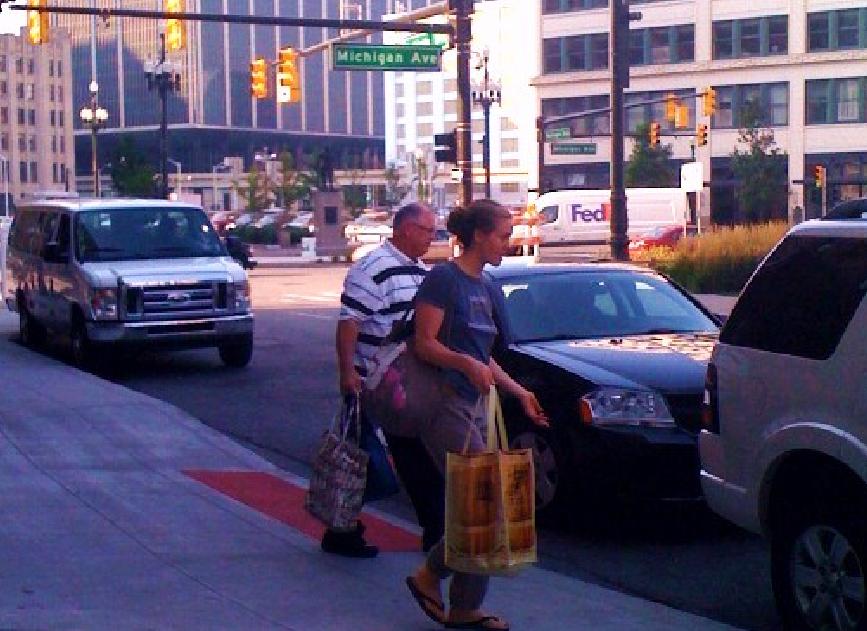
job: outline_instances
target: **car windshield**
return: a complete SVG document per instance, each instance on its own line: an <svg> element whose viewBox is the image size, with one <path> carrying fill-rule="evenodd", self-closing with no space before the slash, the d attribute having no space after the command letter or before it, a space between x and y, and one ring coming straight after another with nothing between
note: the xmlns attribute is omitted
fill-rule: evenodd
<svg viewBox="0 0 867 631"><path fill-rule="evenodd" d="M224 247L204 212L196 208L165 207L161 208L130 208L83 211L76 216L75 237L76 256L81 262L218 256L225 255Z"/></svg>
<svg viewBox="0 0 867 631"><path fill-rule="evenodd" d="M513 341L523 342L606 337L682 332L717 332L719 327L682 293L662 277L651 273L614 271L582 272L576 271L515 277L499 280L503 293Z"/></svg>

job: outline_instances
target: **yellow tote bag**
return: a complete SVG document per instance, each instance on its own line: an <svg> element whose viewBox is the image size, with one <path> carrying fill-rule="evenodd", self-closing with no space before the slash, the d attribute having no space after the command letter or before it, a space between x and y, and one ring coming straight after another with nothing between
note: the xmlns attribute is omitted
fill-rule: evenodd
<svg viewBox="0 0 867 631"><path fill-rule="evenodd" d="M499 397L493 387L488 398L487 449L484 453L448 453L446 465L446 563L451 569L467 573L491 575L508 575L516 573L523 566L537 561L534 471L531 449L509 450Z"/></svg>

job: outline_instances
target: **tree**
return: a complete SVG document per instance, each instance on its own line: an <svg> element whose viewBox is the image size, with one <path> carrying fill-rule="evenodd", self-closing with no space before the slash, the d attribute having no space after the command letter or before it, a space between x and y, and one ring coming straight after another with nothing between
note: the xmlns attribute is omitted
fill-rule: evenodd
<svg viewBox="0 0 867 631"><path fill-rule="evenodd" d="M234 182L233 186L240 196L244 198L245 202L245 207L247 211L255 212L269 207L272 197L272 184L268 179L267 174L261 170L255 163L241 181Z"/></svg>
<svg viewBox="0 0 867 631"><path fill-rule="evenodd" d="M756 101L749 101L741 111L741 120L744 126L739 129L739 143L746 146L744 152L738 145L730 155L732 170L738 182L737 194L741 219L748 223L766 222L774 218L787 218L787 168L786 153L776 146L773 129L762 127L763 117L761 109Z"/></svg>
<svg viewBox="0 0 867 631"><path fill-rule="evenodd" d="M385 170L384 176L385 180L385 192L383 200L384 204L390 208L400 204L409 192L411 187L402 180L402 174L399 168L392 162Z"/></svg>
<svg viewBox="0 0 867 631"><path fill-rule="evenodd" d="M422 152L417 152L413 157L413 179L415 186L416 199L421 202L430 203L430 199L432 191L432 185L433 175L429 169L427 157Z"/></svg>
<svg viewBox="0 0 867 631"><path fill-rule="evenodd" d="M308 198L312 187L315 182L315 178L311 173L296 166L296 160L289 151L283 151L277 156L280 164L279 180L274 184L273 191L276 197L277 206L288 209L296 202Z"/></svg>
<svg viewBox="0 0 867 631"><path fill-rule="evenodd" d="M126 137L121 139L112 155L110 172L114 188L120 196L151 198L157 196L157 188L155 184L155 170L135 144L130 138Z"/></svg>
<svg viewBox="0 0 867 631"><path fill-rule="evenodd" d="M638 126L632 152L625 170L625 186L630 187L670 187L676 182L676 176L674 166L671 160L672 150L670 145L651 146L649 140L649 124L644 123Z"/></svg>
<svg viewBox="0 0 867 631"><path fill-rule="evenodd" d="M356 168L349 169L350 184L342 186L343 198L344 204L348 210L351 217L356 218L361 215L362 211L367 205L368 198L367 193L367 187L360 183L362 178L365 173L365 169L360 164Z"/></svg>

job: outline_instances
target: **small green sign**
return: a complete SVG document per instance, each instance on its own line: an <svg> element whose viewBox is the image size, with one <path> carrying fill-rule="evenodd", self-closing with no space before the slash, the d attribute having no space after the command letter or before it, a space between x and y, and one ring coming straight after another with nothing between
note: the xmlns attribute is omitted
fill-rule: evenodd
<svg viewBox="0 0 867 631"><path fill-rule="evenodd" d="M552 143L551 148L551 153L554 155L595 155L597 152L597 143Z"/></svg>
<svg viewBox="0 0 867 631"><path fill-rule="evenodd" d="M335 43L331 45L332 70L369 70L392 71L439 71L441 67L441 57L442 49L436 45L421 45L417 46L397 45L380 45Z"/></svg>
<svg viewBox="0 0 867 631"><path fill-rule="evenodd" d="M571 129L568 127L563 127L559 128L546 128L545 133L546 140L567 139L571 138Z"/></svg>
<svg viewBox="0 0 867 631"><path fill-rule="evenodd" d="M449 38L446 34L424 33L412 33L407 36L402 43L404 45L417 46L422 45L437 46L443 49L449 48Z"/></svg>

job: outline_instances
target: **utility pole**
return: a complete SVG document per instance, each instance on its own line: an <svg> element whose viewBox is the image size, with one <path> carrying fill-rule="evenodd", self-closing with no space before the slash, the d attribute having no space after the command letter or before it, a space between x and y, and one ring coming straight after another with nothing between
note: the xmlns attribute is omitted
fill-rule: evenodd
<svg viewBox="0 0 867 631"><path fill-rule="evenodd" d="M161 113L159 143L159 155L161 180L160 195L163 199L168 199L168 92L180 88L180 75L174 65L166 61L166 38L165 33L160 33L160 51L158 61L145 62L144 66L149 90L156 88L161 102Z"/></svg>
<svg viewBox="0 0 867 631"><path fill-rule="evenodd" d="M470 72L471 52L471 15L473 8L473 0L450 0L455 11L455 46L457 50L457 80L459 97L458 102L458 121L456 127L457 169L461 172L460 205L464 207L470 204L473 198L473 183L472 162L471 119L472 108Z"/></svg>
<svg viewBox="0 0 867 631"><path fill-rule="evenodd" d="M624 89L629 86L629 20L641 18L641 13L629 13L628 0L610 0L610 9L611 24L609 46L609 64L612 76L611 97L611 184L611 256L613 260L624 261L629 260L628 245L628 221L624 180L624 104L623 97Z"/></svg>

